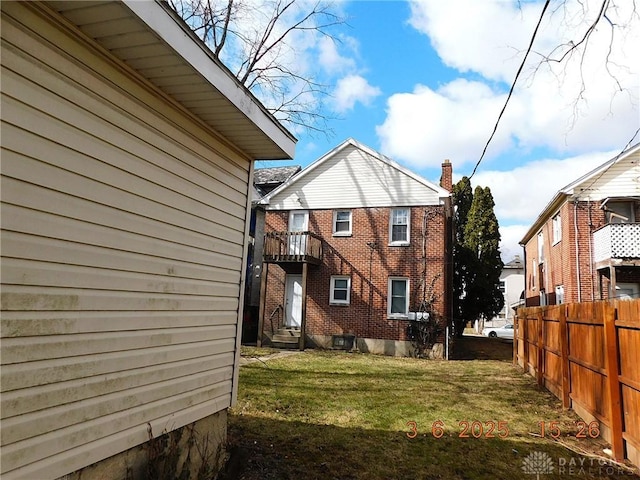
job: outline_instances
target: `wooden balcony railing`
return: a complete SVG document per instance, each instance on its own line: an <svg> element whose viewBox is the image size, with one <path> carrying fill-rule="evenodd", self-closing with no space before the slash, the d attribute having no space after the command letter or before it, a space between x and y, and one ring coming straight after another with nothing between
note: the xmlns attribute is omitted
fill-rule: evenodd
<svg viewBox="0 0 640 480"><path fill-rule="evenodd" d="M320 237L310 232L292 232L270 232L265 234L264 251L264 261L268 263L305 263L320 264L322 261L322 241Z"/></svg>

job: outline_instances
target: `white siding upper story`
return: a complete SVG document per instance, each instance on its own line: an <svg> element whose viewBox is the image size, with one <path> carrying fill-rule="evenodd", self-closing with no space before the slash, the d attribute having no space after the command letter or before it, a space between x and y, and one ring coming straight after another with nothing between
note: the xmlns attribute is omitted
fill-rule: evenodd
<svg viewBox="0 0 640 480"><path fill-rule="evenodd" d="M608 199L622 199L627 197L640 198L640 143L630 147L591 171L559 190L539 215L520 242L524 247L549 219L558 211L561 206L570 201L602 201Z"/></svg>
<svg viewBox="0 0 640 480"><path fill-rule="evenodd" d="M595 201L609 198L640 197L640 144L630 150L618 160L614 162L611 161L570 185L567 189L579 200L590 200Z"/></svg>
<svg viewBox="0 0 640 480"><path fill-rule="evenodd" d="M247 234L248 197L253 159L100 48L45 5L2 1L2 162L1 251L2 255L1 390L1 475L3 480L57 478L149 440L149 427L154 435L181 427L231 406L237 383L238 324Z"/></svg>
<svg viewBox="0 0 640 480"><path fill-rule="evenodd" d="M268 205L267 209L276 210L351 208L399 206L439 205L450 195L448 191L422 178L367 147L353 140L349 139L296 175L265 197L261 203Z"/></svg>

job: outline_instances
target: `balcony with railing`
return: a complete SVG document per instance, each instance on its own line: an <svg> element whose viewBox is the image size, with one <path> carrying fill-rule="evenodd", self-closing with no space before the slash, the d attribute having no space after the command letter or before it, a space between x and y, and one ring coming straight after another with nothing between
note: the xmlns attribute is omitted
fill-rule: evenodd
<svg viewBox="0 0 640 480"><path fill-rule="evenodd" d="M594 257L594 262L598 268L604 267L610 265L640 265L640 223L618 223L605 225L593 233Z"/></svg>
<svg viewBox="0 0 640 480"><path fill-rule="evenodd" d="M265 234L264 251L264 261L268 263L300 263L321 264L323 253L322 246L322 239L316 234L309 232L296 232L288 231L286 232L270 232Z"/></svg>

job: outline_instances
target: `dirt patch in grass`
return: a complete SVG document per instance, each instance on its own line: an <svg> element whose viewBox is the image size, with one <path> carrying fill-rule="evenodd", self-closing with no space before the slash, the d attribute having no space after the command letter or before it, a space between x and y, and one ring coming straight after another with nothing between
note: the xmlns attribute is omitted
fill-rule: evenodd
<svg viewBox="0 0 640 480"><path fill-rule="evenodd" d="M544 479L633 478L628 470L605 462L601 452L608 445L600 439L577 439L577 415L562 410L559 401L549 393L538 388L533 379L510 365L504 351L502 360L436 361L317 351L245 365L240 372L239 400L230 417L229 436L232 458L226 478L250 480L265 479L432 479L455 480L536 478L536 472ZM479 343L474 339L467 344L467 357L474 351L486 355L501 348ZM561 434L558 440L540 434L540 421L555 422Z"/></svg>

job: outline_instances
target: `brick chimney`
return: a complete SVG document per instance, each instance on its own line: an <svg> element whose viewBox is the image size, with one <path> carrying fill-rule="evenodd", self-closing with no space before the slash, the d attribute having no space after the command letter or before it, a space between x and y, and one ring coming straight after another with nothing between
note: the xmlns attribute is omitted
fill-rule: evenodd
<svg viewBox="0 0 640 480"><path fill-rule="evenodd" d="M448 158L442 164L442 174L440 180L440 186L450 192L452 192L452 186L453 188L452 179L452 166Z"/></svg>

